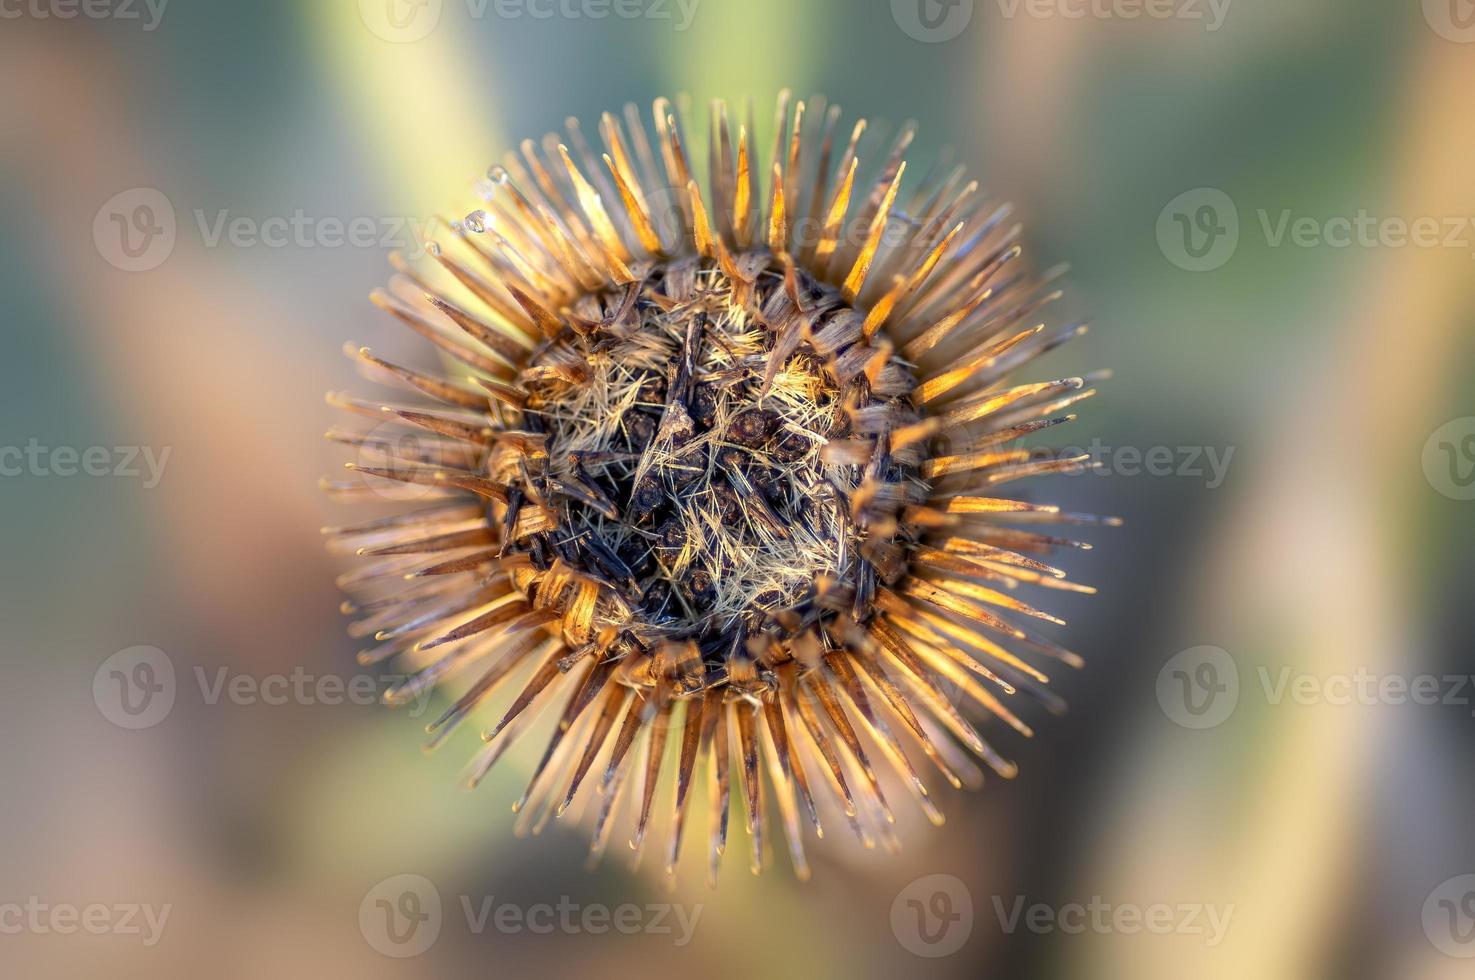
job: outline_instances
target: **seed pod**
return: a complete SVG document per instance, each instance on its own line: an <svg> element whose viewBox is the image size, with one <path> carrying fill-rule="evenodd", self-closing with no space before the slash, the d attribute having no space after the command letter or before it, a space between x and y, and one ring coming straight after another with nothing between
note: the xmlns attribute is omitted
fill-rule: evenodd
<svg viewBox="0 0 1475 980"><path fill-rule="evenodd" d="M700 383L694 386L691 402L690 412L693 419L701 429L710 428L714 423L718 407L718 392L712 384Z"/></svg>
<svg viewBox="0 0 1475 980"><path fill-rule="evenodd" d="M783 432L769 444L769 451L778 462L792 464L803 460L813 449L813 444L802 436L791 432Z"/></svg>
<svg viewBox="0 0 1475 980"><path fill-rule="evenodd" d="M658 422L653 416L641 411L626 412L623 420L627 435L626 447L629 451L638 453L644 451L648 447L655 435Z"/></svg>
<svg viewBox="0 0 1475 980"><path fill-rule="evenodd" d="M696 569L682 582L687 593L693 601L699 604L709 604L715 599L716 595L713 577L705 569Z"/></svg>
<svg viewBox="0 0 1475 980"><path fill-rule="evenodd" d="M726 434L728 440L744 447L755 448L763 446L777 426L777 416L769 410L753 408L744 411L735 416L730 424Z"/></svg>
<svg viewBox="0 0 1475 980"><path fill-rule="evenodd" d="M630 497L628 511L632 519L638 522L646 522L665 501L665 492L655 476L647 475L634 487Z"/></svg>
<svg viewBox="0 0 1475 980"><path fill-rule="evenodd" d="M431 740L496 700L473 780L551 703L546 752L519 807L519 830L599 793L596 854L623 820L638 852L657 800L674 799L664 857L673 870L696 771L713 773L711 862L721 860L732 780L737 779L755 839L768 833L764 793L775 795L796 873L808 875L800 816L826 791L864 842L891 842L894 820L871 759L887 762L935 822L942 819L912 761L925 758L956 786L974 777L963 746L1005 777L1015 768L982 739L967 717L977 709L1027 733L1004 696L1022 689L1058 707L1034 658L1081 662L1035 631L1057 621L1020 595L1036 587L1087 592L1044 558L1078 543L1050 530L1093 520L1049 505L998 496L1023 477L1080 471L1086 458L1018 444L1020 439L1075 417L1064 410L1093 394L1083 379L1005 380L1081 331L1032 330L1059 291L1024 268L1015 231L948 169L903 191L910 128L871 166L857 152L863 126L833 161L836 111L808 126L784 95L774 130L781 134L769 183L748 125L735 137L720 103L713 118L710 161L694 161L672 105L659 99L651 132L636 114L600 125L606 153L596 155L574 126L570 149L551 138L489 174L488 217L465 222L418 267L398 259L416 294L378 302L459 365L446 379L372 359L373 372L440 404L401 406L334 400L351 414L393 427L391 432L348 436L361 482L330 485L342 496L427 497L416 511L330 531L332 547L369 563L344 577L366 615L352 630L381 637L366 662L403 656L413 691L471 671ZM668 739L679 743L674 792L658 791Z"/></svg>
<svg viewBox="0 0 1475 980"><path fill-rule="evenodd" d="M688 538L686 530L680 519L676 517L667 519L661 526L658 532L657 547L666 553L679 553L686 545Z"/></svg>

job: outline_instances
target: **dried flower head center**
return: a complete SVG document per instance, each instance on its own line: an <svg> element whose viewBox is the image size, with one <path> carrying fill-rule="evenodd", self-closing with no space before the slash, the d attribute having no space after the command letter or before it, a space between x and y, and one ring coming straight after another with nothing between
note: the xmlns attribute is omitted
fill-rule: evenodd
<svg viewBox="0 0 1475 980"><path fill-rule="evenodd" d="M761 272L746 305L734 291L743 288L711 263L686 262L656 269L639 285L586 299L582 329L563 333L534 354L521 379L529 395L521 424L545 444L547 457L499 475L532 499L551 501L558 528L527 542L536 562L556 557L605 585L592 626L616 625L647 645L657 640L730 636L735 627L758 630L782 612L794 613L812 599L816 580L854 591L864 532L848 513L858 483L854 467L826 463L821 454L828 441L845 436L860 385L843 388L808 345L776 334L749 311L785 287L782 269ZM808 280L806 301L836 314L850 311L834 291Z"/></svg>

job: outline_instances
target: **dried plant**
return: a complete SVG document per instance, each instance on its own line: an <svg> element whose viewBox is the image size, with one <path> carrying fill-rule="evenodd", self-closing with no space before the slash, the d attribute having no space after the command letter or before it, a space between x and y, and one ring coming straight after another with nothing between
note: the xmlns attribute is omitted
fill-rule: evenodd
<svg viewBox="0 0 1475 980"><path fill-rule="evenodd" d="M874 169L861 164L862 122L837 142L838 108L781 96L766 189L761 186L751 120L734 128L721 102L711 109L708 197L697 186L678 109L664 99L653 105L654 141L633 106L600 122L605 153L596 161L575 121L564 146L553 135L507 158L480 188L485 207L453 223L418 266L395 256L399 274L373 301L440 349L453 368L437 377L349 348L369 376L430 397L436 406L387 405L332 395L335 405L380 423L367 434L329 433L358 451L357 478L329 488L348 497L434 499L409 513L328 531L332 544L369 560L343 577L354 635L376 638L361 663L407 658L414 672L385 698L399 704L449 681L455 698L429 728L432 746L505 687L512 692L468 772L473 786L540 713L556 720L530 785L515 807L524 831L591 799L596 859L625 814L638 860L664 770L674 768L662 857L674 872L699 759L708 761L711 874L725 849L732 782L743 799L755 872L764 864L771 793L797 875L808 877L801 823L840 813L867 846L896 844L882 778L905 785L935 824L943 821L918 770L932 765L955 788L983 780L963 746L1005 778L1015 773L953 702L969 701L1026 736L1031 730L1004 702L1021 689L1056 704L1032 658L1079 666L1079 658L1021 625L1061 621L1016 597L1019 585L1089 593L1039 557L1077 543L1039 528L1094 520L997 493L1021 478L1085 469L1085 457L1021 445L1024 436L1071 419L1068 407L1093 393L1082 378L1015 384L1009 376L1085 328L1047 329L1035 319L1059 292L1021 267L1018 229L957 170L940 170L903 196L908 126Z"/></svg>

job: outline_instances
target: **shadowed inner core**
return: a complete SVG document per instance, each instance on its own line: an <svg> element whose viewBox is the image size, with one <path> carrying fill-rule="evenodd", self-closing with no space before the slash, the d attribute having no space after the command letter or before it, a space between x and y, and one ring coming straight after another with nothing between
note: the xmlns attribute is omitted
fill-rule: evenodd
<svg viewBox="0 0 1475 980"><path fill-rule="evenodd" d="M604 579L610 588L597 618L629 629L643 640L726 634L741 622L751 627L768 612L798 605L822 575L848 582L859 554L841 494L854 490L844 469L823 463L820 450L844 425L840 393L813 354L802 348L770 369L773 335L734 302L731 280L717 270L688 267L675 274L655 273L637 288L597 298L602 317L578 333L552 342L536 352L522 378L530 395L523 425L546 437L548 454L542 479L557 490L558 528L547 535L547 547L574 566ZM760 275L759 294L783 287L781 274Z"/></svg>

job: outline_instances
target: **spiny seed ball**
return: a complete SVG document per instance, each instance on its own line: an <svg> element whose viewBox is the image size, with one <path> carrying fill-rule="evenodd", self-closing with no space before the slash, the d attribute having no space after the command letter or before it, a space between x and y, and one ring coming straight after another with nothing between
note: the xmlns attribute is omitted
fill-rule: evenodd
<svg viewBox="0 0 1475 980"><path fill-rule="evenodd" d="M732 793L742 797L755 872L766 862L776 814L795 874L809 876L806 823L819 835L821 813L838 813L864 846L895 847L892 800L904 786L934 823L943 821L928 784L978 785L984 766L1006 778L1016 771L973 724L979 717L1028 735L1016 692L1059 706L1046 670L1082 662L1043 632L1061 621L1031 604L1032 595L1094 591L1069 580L1050 555L1079 545L1067 529L1099 521L1014 492L1018 480L1085 470L1085 456L1022 442L1075 417L1075 406L1094 392L1084 377L1044 381L1016 375L1085 328L1045 329L1060 291L1025 266L1015 225L959 171L940 166L920 182L906 168L910 126L876 154L859 149L865 124L841 128L838 109L782 94L767 156L755 132L715 103L708 160L696 161L680 107L657 99L647 125L635 108L600 120L598 151L572 121L570 147L551 137L488 171L479 209L435 234L419 260L395 258L400 274L372 298L455 364L443 375L389 363L358 347L349 350L366 375L406 392L406 401L330 400L373 429L329 434L355 451L355 480L328 484L344 498L418 501L416 509L330 530L331 545L366 562L342 576L363 665L397 661L408 676L385 699L403 705L438 687L449 696L430 730L436 746L474 714L485 722L467 778L474 785L522 732L540 732L547 744L516 810L521 833L571 809L588 814L596 859L623 825L637 859L655 827L667 871L675 871L693 795L705 799L710 876L725 853Z"/></svg>

